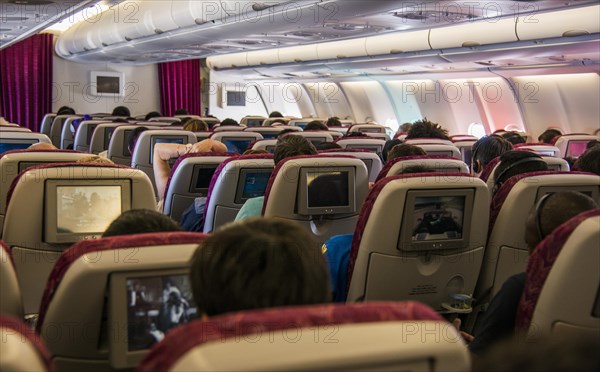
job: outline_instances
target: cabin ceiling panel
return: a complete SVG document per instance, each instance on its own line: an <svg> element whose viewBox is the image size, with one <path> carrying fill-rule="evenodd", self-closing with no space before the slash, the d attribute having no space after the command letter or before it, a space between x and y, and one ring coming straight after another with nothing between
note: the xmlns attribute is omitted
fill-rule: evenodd
<svg viewBox="0 0 600 372"><path fill-rule="evenodd" d="M68 59L84 62L106 60L106 55L133 64L156 63L156 59L147 60L147 54L165 53L163 61L219 55L338 40L344 40L400 31L428 30L451 25L466 24L476 21L495 22L501 17L512 17L560 8L578 6L598 2L590 0L569 1L545 0L532 2L503 0L474 2L470 1L426 1L356 0L243 1L157 0L127 0L108 10L109 14L130 14L129 23L121 16L116 23L113 19L102 27L103 22L87 23L75 29L66 30L57 43L57 53ZM136 45L125 56L121 46ZM81 37L80 33L93 33L96 37Z"/></svg>

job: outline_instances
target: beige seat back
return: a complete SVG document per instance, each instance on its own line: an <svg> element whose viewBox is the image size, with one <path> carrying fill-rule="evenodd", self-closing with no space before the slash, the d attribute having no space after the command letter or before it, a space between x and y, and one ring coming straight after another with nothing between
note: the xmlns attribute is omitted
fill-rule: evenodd
<svg viewBox="0 0 600 372"><path fill-rule="evenodd" d="M8 247L0 239L0 314L9 315L22 320L23 314L23 309L20 288L15 269L15 264L11 253Z"/></svg>
<svg viewBox="0 0 600 372"><path fill-rule="evenodd" d="M74 144L73 149L79 151L89 152L93 133L98 125L103 123L110 124L104 120L87 120L80 123L75 133L74 138Z"/></svg>
<svg viewBox="0 0 600 372"><path fill-rule="evenodd" d="M578 158L586 149L587 143L590 141L600 141L600 137L594 135L576 134L568 134L562 136L558 138L554 145L559 149L561 158L570 157L574 158Z"/></svg>
<svg viewBox="0 0 600 372"><path fill-rule="evenodd" d="M49 372L54 371L54 367L52 363L48 352L43 342L37 334L27 325L16 318L2 314L0 317L0 349L0 370L5 371L32 371Z"/></svg>

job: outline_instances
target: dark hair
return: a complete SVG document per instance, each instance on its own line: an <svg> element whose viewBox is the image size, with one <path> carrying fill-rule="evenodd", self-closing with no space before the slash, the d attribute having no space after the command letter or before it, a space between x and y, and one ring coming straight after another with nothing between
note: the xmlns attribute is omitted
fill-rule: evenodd
<svg viewBox="0 0 600 372"><path fill-rule="evenodd" d="M278 139L275 149L274 154L274 161L275 165L286 158L295 156L306 155L313 155L317 154L317 151L313 144L305 138L299 135L288 135Z"/></svg>
<svg viewBox="0 0 600 372"><path fill-rule="evenodd" d="M281 113L277 111L274 111L269 114L269 118L283 118L283 117L282 113Z"/></svg>
<svg viewBox="0 0 600 372"><path fill-rule="evenodd" d="M514 131L509 131L511 132L506 132L501 135L501 137L505 139L513 145L525 143L527 141L520 134Z"/></svg>
<svg viewBox="0 0 600 372"><path fill-rule="evenodd" d="M402 143L402 141L398 139L393 139L386 141L386 142L382 150L382 158L384 162L387 162L388 158L388 152L395 146Z"/></svg>
<svg viewBox="0 0 600 372"><path fill-rule="evenodd" d="M265 150L259 149L246 149L248 150L244 151L242 155L252 155L265 154L269 154L269 152Z"/></svg>
<svg viewBox="0 0 600 372"><path fill-rule="evenodd" d="M129 123L129 121L125 118L117 118L112 120L113 123Z"/></svg>
<svg viewBox="0 0 600 372"><path fill-rule="evenodd" d="M447 130L443 129L439 124L431 122L425 118L425 119L420 120L413 123L405 139L424 138L433 138L449 140L448 134Z"/></svg>
<svg viewBox="0 0 600 372"><path fill-rule="evenodd" d="M334 126L335 127L343 126L339 118L337 117L329 117L325 125L328 127Z"/></svg>
<svg viewBox="0 0 600 372"><path fill-rule="evenodd" d="M182 109L177 109L174 114L174 115L178 116L176 115L188 115L188 110L181 108Z"/></svg>
<svg viewBox="0 0 600 372"><path fill-rule="evenodd" d="M123 212L120 216L111 223L101 237L104 237L138 234L142 233L163 232L172 232L181 231L181 229L177 223L169 217L156 211L139 209L137 210L131 210Z"/></svg>
<svg viewBox="0 0 600 372"><path fill-rule="evenodd" d="M506 152L500 156L500 163L495 171L494 176L496 187L500 186L510 178L516 175L536 171L544 171L548 170L548 166L537 153L526 151L512 150Z"/></svg>
<svg viewBox="0 0 600 372"><path fill-rule="evenodd" d="M338 144L333 142L321 142L317 144L316 143L315 147L317 151L330 150L335 149L339 149L343 148Z"/></svg>
<svg viewBox="0 0 600 372"><path fill-rule="evenodd" d="M412 123L406 122L408 123L403 123L403 124L399 126L398 132L402 133L406 133L411 129L412 125Z"/></svg>
<svg viewBox="0 0 600 372"><path fill-rule="evenodd" d="M304 127L305 132L306 131L315 130L319 130L328 131L329 129L324 123L318 120L314 120L310 122Z"/></svg>
<svg viewBox="0 0 600 372"><path fill-rule="evenodd" d="M543 201L543 205L539 207L536 218L539 223L540 238L543 238L549 234L558 227L570 219L583 212L593 209L598 208L598 204L590 197L582 193L574 191L560 191L550 195Z"/></svg>
<svg viewBox="0 0 600 372"><path fill-rule="evenodd" d="M579 171L590 172L595 174L600 175L600 146L594 146L584 152L577 160L575 164L574 168Z"/></svg>
<svg viewBox="0 0 600 372"><path fill-rule="evenodd" d="M330 301L329 276L325 260L318 245L310 234L302 227L294 222L272 218L255 218L228 225L205 239L197 249L191 261L191 284L195 302L199 312L211 316L237 311L263 308L324 303Z"/></svg>
<svg viewBox="0 0 600 372"><path fill-rule="evenodd" d="M239 126L239 124L236 120L229 118L227 118L222 121L221 120L220 126Z"/></svg>
<svg viewBox="0 0 600 372"><path fill-rule="evenodd" d="M157 117L161 117L161 114L159 112L155 111L151 112L150 112L146 115L144 120L147 121L148 121L153 118Z"/></svg>
<svg viewBox="0 0 600 372"><path fill-rule="evenodd" d="M129 135L127 139L128 143L128 148L132 154L139 135L150 128L142 126L139 127L136 127L133 131L129 133Z"/></svg>
<svg viewBox="0 0 600 372"><path fill-rule="evenodd" d="M63 106L59 108L57 112L57 115L75 115L76 113L74 109L68 106Z"/></svg>
<svg viewBox="0 0 600 372"><path fill-rule="evenodd" d="M590 140L586 145L586 151L596 146L600 145L600 141L596 140Z"/></svg>
<svg viewBox="0 0 600 372"><path fill-rule="evenodd" d="M119 107L115 107L112 113L112 116L119 116L126 117L130 117L130 111L127 107L123 106L117 106Z"/></svg>
<svg viewBox="0 0 600 372"><path fill-rule="evenodd" d="M474 143L472 147L472 153L471 166L474 172L477 173L481 172L489 162L513 148L512 144L502 137L495 135L485 136Z"/></svg>
<svg viewBox="0 0 600 372"><path fill-rule="evenodd" d="M387 155L387 160L389 161L395 159L399 157L409 156L426 155L426 152L420 147L414 145L406 144L399 144L390 149Z"/></svg>
<svg viewBox="0 0 600 372"><path fill-rule="evenodd" d="M538 141L542 143L552 144L554 141L555 137L561 136L562 134L559 130L555 129L548 129L538 136Z"/></svg>

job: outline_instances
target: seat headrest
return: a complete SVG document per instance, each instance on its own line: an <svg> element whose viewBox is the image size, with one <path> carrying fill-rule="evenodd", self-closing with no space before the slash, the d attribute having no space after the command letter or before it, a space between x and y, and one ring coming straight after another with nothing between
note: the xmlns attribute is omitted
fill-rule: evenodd
<svg viewBox="0 0 600 372"><path fill-rule="evenodd" d="M380 172L376 180L376 182L386 177L391 168L397 163L403 161L430 159L450 160L455 161L456 159L452 157L441 155L414 155L410 156L399 157L394 159L387 161L383 168Z"/></svg>
<svg viewBox="0 0 600 372"><path fill-rule="evenodd" d="M173 330L165 336L164 340L152 348L150 352L139 366L139 371L162 371L169 370L184 355L193 348L205 343L253 334L257 331L268 332L306 327L387 321L418 320L429 320L442 321L440 315L426 305L416 302L371 302L367 303L343 304L331 304L254 310L218 316L205 321L198 320Z"/></svg>

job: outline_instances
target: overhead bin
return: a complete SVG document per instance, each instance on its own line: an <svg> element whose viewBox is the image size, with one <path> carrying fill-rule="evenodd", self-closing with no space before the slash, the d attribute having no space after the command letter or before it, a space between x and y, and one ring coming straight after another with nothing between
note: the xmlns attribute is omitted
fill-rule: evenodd
<svg viewBox="0 0 600 372"><path fill-rule="evenodd" d="M282 48L279 51L279 58L281 63L299 63L309 61L318 60L317 44L308 44L304 45Z"/></svg>
<svg viewBox="0 0 600 372"><path fill-rule="evenodd" d="M261 50L249 52L247 54L247 65L252 66L278 64L280 63L279 53L279 49L269 49L265 50Z"/></svg>
<svg viewBox="0 0 600 372"><path fill-rule="evenodd" d="M578 36L600 32L600 5L594 5L585 7L562 10L558 12L536 13L529 15L523 15L518 18L517 28L517 35L520 40L533 40L547 38Z"/></svg>
<svg viewBox="0 0 600 372"><path fill-rule="evenodd" d="M421 31L403 32L397 32L368 37L366 39L365 47L367 55L371 56L393 54L425 50L429 50L430 48L428 40L429 36L429 30L419 30Z"/></svg>
<svg viewBox="0 0 600 372"><path fill-rule="evenodd" d="M329 59L340 59L354 57L366 56L367 52L365 46L366 38L359 38L355 39L344 40L317 44L317 57L322 60Z"/></svg>
<svg viewBox="0 0 600 372"><path fill-rule="evenodd" d="M207 58L207 66L212 69L216 70L220 69L224 69L240 67L244 67L248 66L247 58L248 52L244 52L242 53L238 53L226 54L214 56Z"/></svg>
<svg viewBox="0 0 600 372"><path fill-rule="evenodd" d="M514 42L518 40L515 30L515 17L510 17L497 20L484 20L446 27L434 28L430 30L429 41L432 49L444 49L476 46L490 44Z"/></svg>
<svg viewBox="0 0 600 372"><path fill-rule="evenodd" d="M93 24L91 24L84 22L82 27L77 32L90 32L92 41L95 45L104 46L112 45L126 41L124 37L120 34L119 22L116 22L114 18L119 19L119 15L123 15L125 11L122 8L123 2L114 8L116 9L111 8L103 13L98 21ZM65 38L66 34L60 37Z"/></svg>

